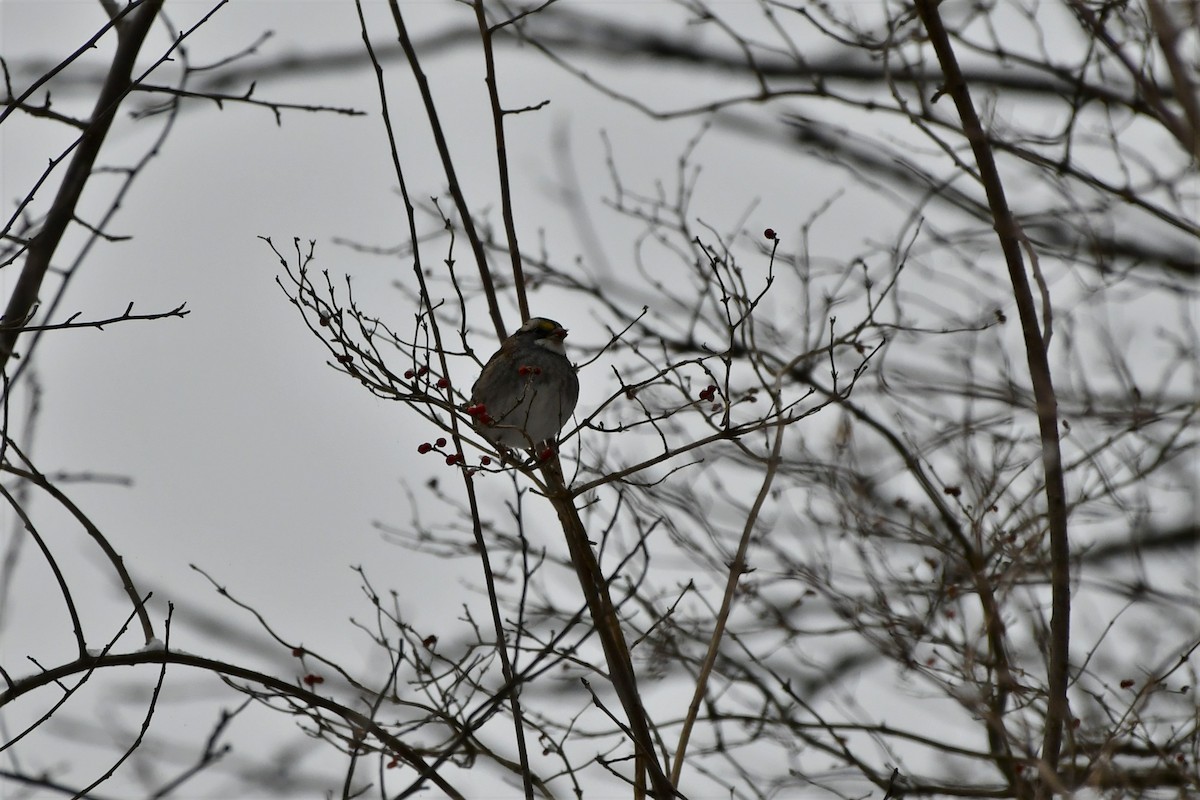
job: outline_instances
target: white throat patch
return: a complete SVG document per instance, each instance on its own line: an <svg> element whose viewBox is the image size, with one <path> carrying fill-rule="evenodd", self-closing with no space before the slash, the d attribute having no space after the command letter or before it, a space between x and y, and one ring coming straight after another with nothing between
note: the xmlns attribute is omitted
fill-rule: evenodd
<svg viewBox="0 0 1200 800"><path fill-rule="evenodd" d="M552 352L556 353L565 357L566 355L565 348L562 340L555 337L546 337L541 339L537 339L536 343L540 346Z"/></svg>

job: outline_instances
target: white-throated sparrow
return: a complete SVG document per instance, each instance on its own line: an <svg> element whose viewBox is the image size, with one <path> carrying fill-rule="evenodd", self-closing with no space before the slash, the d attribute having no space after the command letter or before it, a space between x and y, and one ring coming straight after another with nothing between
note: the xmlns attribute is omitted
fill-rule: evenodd
<svg viewBox="0 0 1200 800"><path fill-rule="evenodd" d="M535 448L547 443L553 444L555 436L572 414L578 399L579 385L575 369L567 357L563 343L568 331L553 320L536 317L529 320L503 342L499 350L488 360L473 387L467 410L481 434L496 445L511 448Z"/></svg>

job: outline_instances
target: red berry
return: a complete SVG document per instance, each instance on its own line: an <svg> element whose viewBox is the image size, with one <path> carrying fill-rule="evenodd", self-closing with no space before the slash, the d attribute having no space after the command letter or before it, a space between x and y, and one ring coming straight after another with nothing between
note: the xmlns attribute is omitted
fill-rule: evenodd
<svg viewBox="0 0 1200 800"><path fill-rule="evenodd" d="M451 454L447 455L445 460L447 465L452 466L458 463L459 458L458 454Z"/></svg>
<svg viewBox="0 0 1200 800"><path fill-rule="evenodd" d="M776 232L771 228L766 228L763 233L764 237L768 240L774 241L776 238Z"/></svg>
<svg viewBox="0 0 1200 800"><path fill-rule="evenodd" d="M314 674L308 674L303 677L303 682L307 685L311 686L323 683L325 679L321 676Z"/></svg>
<svg viewBox="0 0 1200 800"><path fill-rule="evenodd" d="M492 459L488 456L485 455L480 458L481 465L485 466L490 465Z"/></svg>
<svg viewBox="0 0 1200 800"><path fill-rule="evenodd" d="M325 327L329 326L330 322L329 318L326 316L320 316L319 319L319 324L321 327Z"/></svg>
<svg viewBox="0 0 1200 800"><path fill-rule="evenodd" d="M447 444L447 440L443 437L439 437L435 442L436 447L442 448Z"/></svg>
<svg viewBox="0 0 1200 800"><path fill-rule="evenodd" d="M301 647L297 647L292 649L292 655L295 657L303 657L305 654L305 650Z"/></svg>
<svg viewBox="0 0 1200 800"><path fill-rule="evenodd" d="M447 378L443 377L444 378L439 378L436 384L438 388L446 388L450 386L450 382Z"/></svg>
<svg viewBox="0 0 1200 800"><path fill-rule="evenodd" d="M422 376L428 373L429 369L428 367L423 365L417 371L416 376Z"/></svg>
<svg viewBox="0 0 1200 800"><path fill-rule="evenodd" d="M553 457L555 452L552 447L548 447L540 451L538 455L539 460L543 461L547 461Z"/></svg>
<svg viewBox="0 0 1200 800"><path fill-rule="evenodd" d="M431 451L433 448L432 444L428 442L423 442L418 447L418 452L421 454L425 454Z"/></svg>
<svg viewBox="0 0 1200 800"><path fill-rule="evenodd" d="M412 379L415 375L413 370L409 369L402 374L405 379Z"/></svg>

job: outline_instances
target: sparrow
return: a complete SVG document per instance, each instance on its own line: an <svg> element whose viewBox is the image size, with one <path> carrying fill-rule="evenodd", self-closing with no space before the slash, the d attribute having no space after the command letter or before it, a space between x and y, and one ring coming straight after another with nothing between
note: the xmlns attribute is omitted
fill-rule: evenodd
<svg viewBox="0 0 1200 800"><path fill-rule="evenodd" d="M566 354L563 341L569 332L554 320L534 316L506 339L486 363L472 390L467 412L473 418L476 429L491 442L499 447L532 449L554 444L555 437L572 414L578 400L579 384L575 369Z"/></svg>

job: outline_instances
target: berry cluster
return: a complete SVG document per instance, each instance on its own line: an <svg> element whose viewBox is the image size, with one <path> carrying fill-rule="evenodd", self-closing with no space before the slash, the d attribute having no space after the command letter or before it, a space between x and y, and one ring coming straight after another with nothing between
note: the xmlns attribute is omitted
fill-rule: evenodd
<svg viewBox="0 0 1200 800"><path fill-rule="evenodd" d="M436 451L441 453L448 443L446 437L439 437L433 442L424 442L418 445L417 450L422 455ZM461 465L465 464L465 459L463 455L455 452L444 453L445 457L445 463L449 466ZM489 456L485 455L480 457L480 465L485 466L491 465L492 460ZM469 472L474 473L474 468Z"/></svg>
<svg viewBox="0 0 1200 800"><path fill-rule="evenodd" d="M486 406L482 403L468 405L465 410L468 415L474 418L480 423L486 425L491 425L494 421L488 413Z"/></svg>
<svg viewBox="0 0 1200 800"><path fill-rule="evenodd" d="M412 380L416 378L421 378L429 373L429 366L422 365L415 370L410 368L403 373L404 380ZM435 382L436 386L443 389L448 388L452 385L447 377L440 377Z"/></svg>

